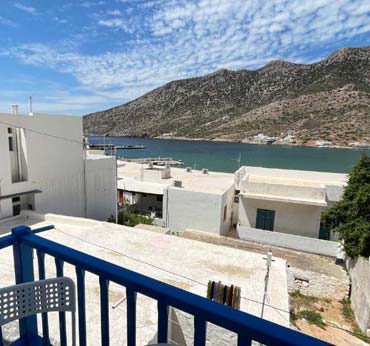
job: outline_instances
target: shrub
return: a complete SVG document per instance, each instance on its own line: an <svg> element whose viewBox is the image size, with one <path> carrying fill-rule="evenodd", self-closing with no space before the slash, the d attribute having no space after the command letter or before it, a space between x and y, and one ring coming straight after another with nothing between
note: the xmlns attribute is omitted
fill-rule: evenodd
<svg viewBox="0 0 370 346"><path fill-rule="evenodd" d="M151 225L153 223L153 219L151 217L138 214L132 212L124 211L120 211L118 214L117 223L121 225L127 225L125 226L133 227L139 224L147 224ZM115 223L116 221L114 216L112 216L106 221Z"/></svg>
<svg viewBox="0 0 370 346"><path fill-rule="evenodd" d="M297 313L296 316L297 319L302 319L302 318L308 321L309 323L317 325L319 327L324 329L325 325L326 325L322 318L321 314L315 311L311 310L302 310Z"/></svg>
<svg viewBox="0 0 370 346"><path fill-rule="evenodd" d="M118 215L118 224L124 225L132 227L136 226L138 224L147 224L151 225L153 221L153 219L148 216L146 216L130 212L124 211L120 211Z"/></svg>
<svg viewBox="0 0 370 346"><path fill-rule="evenodd" d="M350 301L348 298L344 298L340 301L342 305L342 314L347 321L354 322L354 315L353 311L351 307Z"/></svg>
<svg viewBox="0 0 370 346"><path fill-rule="evenodd" d="M370 257L370 157L364 155L355 166L350 173L348 184L345 189L342 200L338 202L331 208L326 211L323 215L323 225L327 228L338 232L339 236L344 242L344 249L347 255L352 258L357 256Z"/></svg>

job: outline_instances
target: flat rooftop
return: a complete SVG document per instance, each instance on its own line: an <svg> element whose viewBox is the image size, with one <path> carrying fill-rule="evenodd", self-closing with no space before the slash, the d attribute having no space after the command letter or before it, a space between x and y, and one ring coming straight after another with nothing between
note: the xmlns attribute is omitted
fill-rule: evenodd
<svg viewBox="0 0 370 346"><path fill-rule="evenodd" d="M209 171L207 175L198 170L192 170L192 172L188 172L183 168L177 168L171 167L171 177L166 179L162 179L161 174L162 167L151 169L149 169L149 165L132 162L122 161L118 161L118 167L117 171L118 179L118 187L130 191L149 193L163 194L163 189L169 186L173 186L176 179L182 181L182 188L187 190L194 191L219 194L224 192L234 184L234 174L230 173L222 173Z"/></svg>
<svg viewBox="0 0 370 346"><path fill-rule="evenodd" d="M205 297L208 280L221 281L226 284L233 284L241 287L241 310L259 316L261 312L261 304L263 297L266 263L263 255L197 241L137 228L132 228L104 222L49 214L38 215L28 211L16 218L0 222L0 234L3 235L16 225L25 224L34 229L43 226L52 224L56 229L38 234L41 236L148 276ZM289 326L289 312L287 285L286 264L285 259L275 258L270 273L268 296L268 304L265 308L264 315L266 319L285 326ZM86 290L87 332L89 345L100 345L100 319L99 284L97 275L86 273ZM111 282L109 287L110 299L110 329L112 345L124 344L126 340L126 301L113 308L121 300L125 298L125 289ZM138 294L137 305L137 345L144 345L154 337L157 326L156 301ZM12 248L2 249L2 260L0 264L0 285L5 286L14 284ZM57 314L52 313L49 318L50 334L59 336ZM53 258L46 256L45 261L47 277L55 277L55 264ZM74 267L65 263L65 275L76 280ZM220 339L218 345L229 345L230 339L222 341L226 331L218 327ZM9 323L9 327L3 328L4 335L12 334L12 329ZM185 325L191 325L191 321L187 319ZM68 313L66 322L70 323ZM182 323L180 318L175 324Z"/></svg>
<svg viewBox="0 0 370 346"><path fill-rule="evenodd" d="M323 172L300 170L278 169L273 168L257 167L247 166L243 166L247 174L255 176L266 177L271 177L291 179L292 182L297 181L306 181L307 184L309 181L319 183L326 185L338 185L342 186L346 185L348 178L348 174Z"/></svg>

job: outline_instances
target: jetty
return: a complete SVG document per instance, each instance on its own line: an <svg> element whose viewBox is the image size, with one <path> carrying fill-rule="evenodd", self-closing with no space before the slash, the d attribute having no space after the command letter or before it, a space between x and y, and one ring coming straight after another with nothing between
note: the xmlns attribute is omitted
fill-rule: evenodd
<svg viewBox="0 0 370 346"><path fill-rule="evenodd" d="M96 150L109 150L113 149L120 150L128 150L141 149L145 149L147 148L143 145L124 145L106 144L89 144L89 149Z"/></svg>
<svg viewBox="0 0 370 346"><path fill-rule="evenodd" d="M144 164L149 164L159 166L163 166L180 167L184 166L184 162L181 160L176 160L172 158L162 158L160 157L156 158L152 158L148 157L150 158L139 158L133 159L125 158L125 161L132 162L134 162Z"/></svg>

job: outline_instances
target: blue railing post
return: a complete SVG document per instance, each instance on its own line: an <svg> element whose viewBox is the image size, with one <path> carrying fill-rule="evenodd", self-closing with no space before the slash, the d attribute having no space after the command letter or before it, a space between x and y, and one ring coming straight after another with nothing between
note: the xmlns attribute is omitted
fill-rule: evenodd
<svg viewBox="0 0 370 346"><path fill-rule="evenodd" d="M15 242L13 246L13 252L15 272L15 276L16 284L20 284L26 282L30 282L34 281L33 258L33 250L29 247L22 244L22 236L23 236L31 232L30 228L26 226L19 226L12 229L12 234L15 239ZM38 334L37 325L37 321L36 316L31 316L19 320L19 325L20 339L23 345L28 345L32 343L35 338Z"/></svg>

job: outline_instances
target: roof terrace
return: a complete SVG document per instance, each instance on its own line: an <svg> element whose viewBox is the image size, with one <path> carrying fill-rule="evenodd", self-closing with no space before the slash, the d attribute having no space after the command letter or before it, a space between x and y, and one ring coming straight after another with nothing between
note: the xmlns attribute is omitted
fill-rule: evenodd
<svg viewBox="0 0 370 346"><path fill-rule="evenodd" d="M253 340L269 345L328 345L321 341L287 328L289 322L286 289L285 262L277 257L271 273L272 286L265 312L266 321L259 318L261 307L260 301L264 283L264 263L263 256L148 231L89 220L51 215L40 216L32 213L25 213L19 218L0 223L2 260L0 267L2 286L14 284L14 273L17 283L32 281L39 278L69 275L76 283L78 300L78 333L79 345L145 345L151 342L169 342L173 344L204 346L207 340L213 345L251 345ZM18 345L26 345L31 339L34 345L40 345L51 340L53 344L67 345L70 335L70 322L63 313L59 314L48 313L46 317L39 320L29 316L19 323L19 333L16 325L2 327L2 335L6 341L14 342ZM204 298L208 278L236 284L242 287L241 312ZM182 340L171 338L177 335L173 330L179 326L182 332ZM7 233L10 227L21 223L32 227L20 226ZM36 250L36 256L32 259L32 249Z"/></svg>

